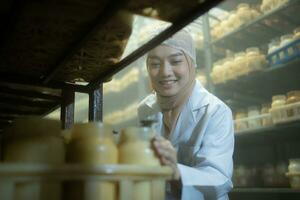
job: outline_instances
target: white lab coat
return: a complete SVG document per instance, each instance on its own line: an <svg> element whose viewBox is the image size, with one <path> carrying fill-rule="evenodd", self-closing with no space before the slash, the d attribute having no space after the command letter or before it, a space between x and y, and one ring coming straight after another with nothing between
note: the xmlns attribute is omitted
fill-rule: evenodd
<svg viewBox="0 0 300 200"><path fill-rule="evenodd" d="M190 97L184 106L182 111L179 116L177 123L169 139L173 145L177 149L178 161L178 167L181 173L182 189L182 200L224 200L228 199L227 193L231 190L232 186L231 177L232 177L233 163L232 158L234 146L234 133L232 115L231 110L220 100L209 92L197 81ZM157 104L155 94L151 94L144 99L140 104L138 111L138 115L140 120L152 115L156 114L159 122L156 127L156 131L164 137L164 128L162 122L162 114ZM172 199L170 196L168 199Z"/></svg>

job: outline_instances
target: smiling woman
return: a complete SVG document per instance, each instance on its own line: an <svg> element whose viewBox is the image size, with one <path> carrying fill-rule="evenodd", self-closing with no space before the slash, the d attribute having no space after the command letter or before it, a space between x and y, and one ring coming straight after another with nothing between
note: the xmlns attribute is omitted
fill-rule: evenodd
<svg viewBox="0 0 300 200"><path fill-rule="evenodd" d="M196 55L194 45L192 38L187 31L182 30L149 52L146 61L148 74L151 82L154 93L146 97L140 104L138 110L138 114L140 121L147 120L153 113L159 121L156 128L158 134L157 138L153 141L153 146L159 157L162 164L169 166L173 169L173 181L170 182L170 190L167 191L167 199L181 199L185 200L196 199L214 199L223 200L228 199L227 194L232 187L231 179L232 171L232 156L234 143L233 138L233 124L231 111L226 105L213 95L208 92L195 77L196 59Z"/></svg>

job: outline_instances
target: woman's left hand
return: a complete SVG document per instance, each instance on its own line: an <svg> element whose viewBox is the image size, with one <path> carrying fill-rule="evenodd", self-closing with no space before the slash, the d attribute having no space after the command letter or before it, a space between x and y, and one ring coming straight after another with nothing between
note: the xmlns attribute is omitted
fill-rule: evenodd
<svg viewBox="0 0 300 200"><path fill-rule="evenodd" d="M165 165L171 167L173 170L173 179L175 180L179 180L180 178L180 174L179 170L177 166L177 152L175 148L173 146L170 141L165 139L165 138L158 136L154 138L153 143L154 148L156 153L160 160L162 165Z"/></svg>

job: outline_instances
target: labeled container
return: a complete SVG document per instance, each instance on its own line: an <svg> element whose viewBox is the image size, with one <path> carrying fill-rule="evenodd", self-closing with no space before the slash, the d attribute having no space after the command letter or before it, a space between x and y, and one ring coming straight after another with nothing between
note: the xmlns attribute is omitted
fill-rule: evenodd
<svg viewBox="0 0 300 200"><path fill-rule="evenodd" d="M141 127L143 128L131 127L122 130L120 138L119 147L119 153L120 151L119 159L119 163L122 164L136 165L145 166L160 166L160 162L152 148L151 143L152 138L154 137L154 133L151 128ZM137 200L141 199L146 200L150 200L150 196L151 190L150 182L146 181L141 181L134 184L134 189L133 200Z"/></svg>
<svg viewBox="0 0 300 200"><path fill-rule="evenodd" d="M286 96L284 95L276 95L272 97L272 102L271 107L273 108L277 108L285 105L286 103Z"/></svg>
<svg viewBox="0 0 300 200"><path fill-rule="evenodd" d="M248 127L247 114L245 110L243 109L241 109L237 111L235 115L235 130L238 131L246 130Z"/></svg>
<svg viewBox="0 0 300 200"><path fill-rule="evenodd" d="M248 108L248 128L253 129L259 128L263 125L262 124L260 117L260 111L259 107L255 106L252 106Z"/></svg>
<svg viewBox="0 0 300 200"><path fill-rule="evenodd" d="M300 102L300 91L298 90L294 90L296 91L291 91L287 93L287 99L286 103L290 105L290 104L294 104L295 103ZM297 112L294 111L296 110L292 107L288 109L287 112L287 116L290 117L294 117Z"/></svg>
<svg viewBox="0 0 300 200"><path fill-rule="evenodd" d="M237 14L236 14L238 19L239 19L241 24L244 24L252 20L252 14L251 10L252 10L249 5L250 4L243 3L241 4L239 4L237 8Z"/></svg>
<svg viewBox="0 0 300 200"><path fill-rule="evenodd" d="M289 34L281 36L281 39L280 48L283 48L287 46L293 42L294 40L294 35L292 34ZM292 47L288 47L286 52L288 53L286 55L284 51L283 51L279 53L279 56L281 60L283 60L287 58L285 57L289 57L293 55L294 53L294 48Z"/></svg>
<svg viewBox="0 0 300 200"><path fill-rule="evenodd" d="M290 172L294 172L298 173L296 172L300 173L300 158L296 158L294 159L289 159L288 171Z"/></svg>
<svg viewBox="0 0 300 200"><path fill-rule="evenodd" d="M39 164L60 165L64 163L65 157L65 150L63 138L60 135L60 122L55 120L45 119L37 117L29 117L31 118L16 119L11 127L5 131L3 159L4 163L19 164ZM14 197L15 200L26 200L30 199L51 200L55 199L56 200L61 199L61 184L47 181L41 183L34 179L30 182L21 182L23 181L16 182Z"/></svg>
<svg viewBox="0 0 300 200"><path fill-rule="evenodd" d="M293 40L297 40L300 39L300 27L297 28L293 31L294 35L293 36Z"/></svg>
<svg viewBox="0 0 300 200"><path fill-rule="evenodd" d="M90 123L80 123L74 125L71 131L71 140L67 146L67 150L66 159L67 163L86 165L118 164L118 150L116 145L114 141L112 130L110 126L99 123L92 122ZM112 200L116 199L116 187L114 183L110 182L98 182L92 181L85 183L82 181L71 181L65 184L65 199L74 200L78 199L82 199L85 190L89 190L89 195L91 198L98 199Z"/></svg>
<svg viewBox="0 0 300 200"><path fill-rule="evenodd" d="M260 49L256 47L246 48L246 53L248 66L248 70L249 72L262 70L263 69L266 67L267 63L265 56L266 55L261 54Z"/></svg>
<svg viewBox="0 0 300 200"><path fill-rule="evenodd" d="M235 54L234 63L234 65L235 73L237 77L240 76L247 74L249 70L248 71L247 65L247 61L246 54L243 52L242 52Z"/></svg>

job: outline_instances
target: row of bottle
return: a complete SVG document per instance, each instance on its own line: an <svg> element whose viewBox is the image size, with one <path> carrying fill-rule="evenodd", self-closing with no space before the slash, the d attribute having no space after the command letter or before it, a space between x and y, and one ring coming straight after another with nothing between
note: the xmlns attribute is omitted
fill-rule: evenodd
<svg viewBox="0 0 300 200"><path fill-rule="evenodd" d="M278 50L283 48L287 46L296 41L299 41L300 37L300 27L298 27L291 33L284 35L281 36L280 39L276 38L271 41L268 46L268 53L269 55L277 51ZM276 63L281 60L283 60L292 56L298 52L300 51L300 46L298 45L294 47L292 46L288 48L286 52L284 51L279 52L279 56L273 55L273 57L271 57L272 61L272 63Z"/></svg>
<svg viewBox="0 0 300 200"><path fill-rule="evenodd" d="M244 109L239 109L235 114L235 131L241 131L249 129L255 129L269 126L273 124L271 116L269 113L270 105L268 104L263 104L261 108L261 109L257 106L252 106L248 107L247 111Z"/></svg>
<svg viewBox="0 0 300 200"><path fill-rule="evenodd" d="M211 34L213 39L217 39L223 37L224 35L237 29L244 24L245 24L253 20L259 16L260 16L260 14L256 9L252 8L251 8L249 4L248 4L243 3L238 5L236 10L231 11L226 19L221 20L221 22L215 25L212 29Z"/></svg>
<svg viewBox="0 0 300 200"><path fill-rule="evenodd" d="M151 129L145 128L128 128L123 130L117 145L117 143L113 136L112 129L107 125L96 123L89 123L75 124L71 131L64 131L64 135L66 139L63 139L60 129L60 124L58 121L36 118L16 120L12 127L6 130L4 137L3 158L2 162L9 163L35 163L56 165L60 165L66 163L75 163L84 165L97 164L132 164L152 166L160 166L159 160L152 149L150 141L154 134ZM61 199L61 184L53 182L37 183L29 183L20 184L16 186L15 194L16 200L31 199L39 192L42 200L56 200ZM115 183L101 182L102 183L93 182L88 185L92 188L88 188L94 198L112 200L116 199L117 192ZM65 184L64 199L79 199L83 193L83 186L80 181L69 181ZM135 185L134 199L150 199L150 184L147 182L142 182ZM39 183L39 187L35 186ZM43 193L47 190L47 194Z"/></svg>
<svg viewBox="0 0 300 200"><path fill-rule="evenodd" d="M267 61L265 55L256 47L250 47L252 48L247 48L245 52L241 52L237 53L233 56L230 56L216 62L214 64L211 74L212 79L215 85L216 84L225 83L226 81L235 79L241 76L246 75L252 72L259 71L263 69L267 66Z"/></svg>
<svg viewBox="0 0 300 200"><path fill-rule="evenodd" d="M260 6L260 10L264 13L266 13L275 9L289 2L289 0L262 0L262 4Z"/></svg>
<svg viewBox="0 0 300 200"><path fill-rule="evenodd" d="M265 127L269 126L276 122L276 116L272 112L272 110L275 110L282 107L286 105L293 105L300 102L300 91L298 90L294 90L296 91L291 91L287 93L287 97L286 95L274 95L272 98L272 103L268 104L263 104L261 108L261 109L257 106L252 106L248 108L248 112L247 113L245 109L239 109L235 114L235 129L236 131L240 131L250 129ZM297 113L293 112L288 109L284 111L287 113L284 116L293 118Z"/></svg>
<svg viewBox="0 0 300 200"><path fill-rule="evenodd" d="M262 187L260 186L267 187L289 187L289 181L285 174L287 172L288 166L285 162L280 162L276 164L267 164L260 166L253 166L237 165L234 170L233 177L233 182L236 188L237 187Z"/></svg>

